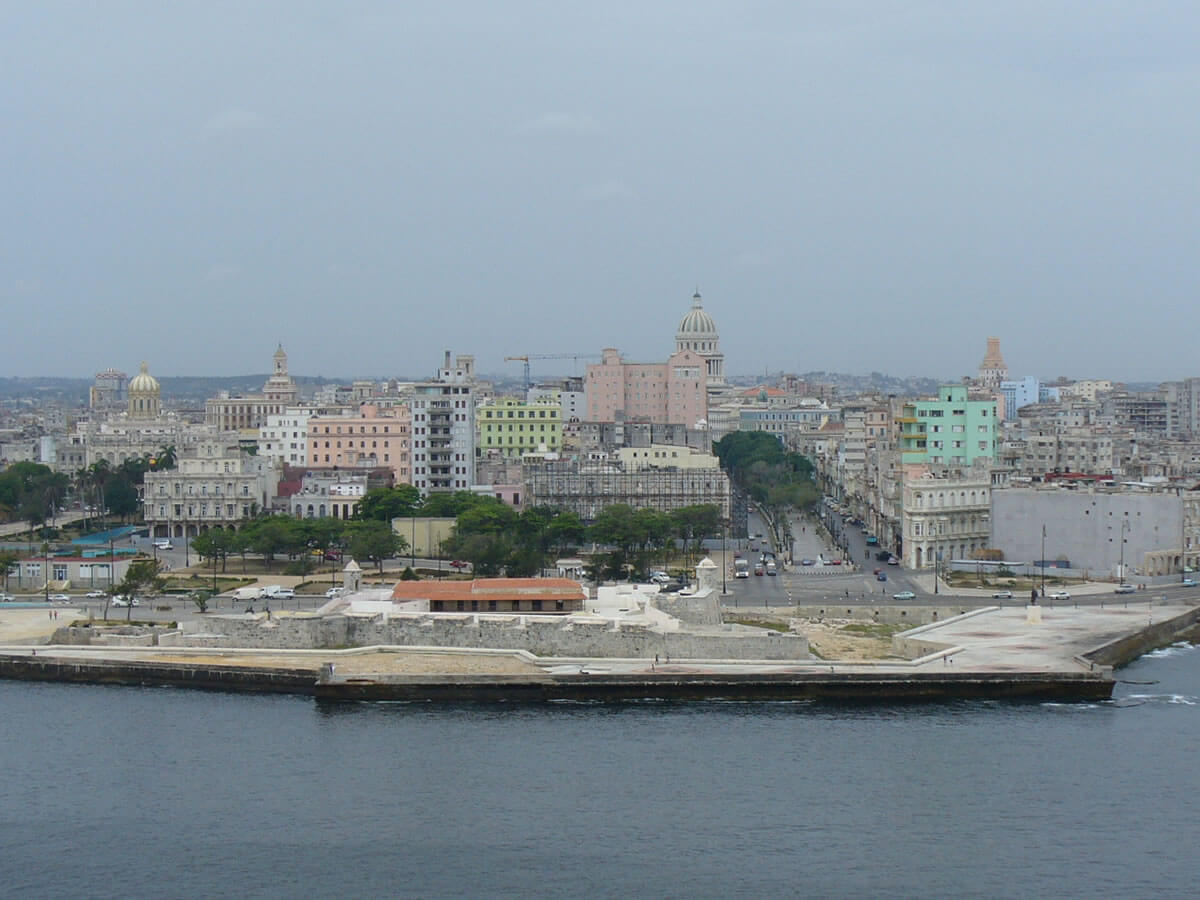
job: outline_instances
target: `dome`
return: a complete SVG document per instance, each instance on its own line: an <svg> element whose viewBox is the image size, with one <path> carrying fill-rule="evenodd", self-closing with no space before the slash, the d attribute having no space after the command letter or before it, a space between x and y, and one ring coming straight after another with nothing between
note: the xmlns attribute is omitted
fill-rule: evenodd
<svg viewBox="0 0 1200 900"><path fill-rule="evenodd" d="M693 297L692 309L681 320L678 330L678 335L715 335L717 331L716 324L710 315L703 310L701 296L698 291Z"/></svg>
<svg viewBox="0 0 1200 900"><path fill-rule="evenodd" d="M160 391L160 386L158 381L148 373L148 368L147 363L143 361L140 367L140 372L129 382L128 389L131 392L156 392Z"/></svg>

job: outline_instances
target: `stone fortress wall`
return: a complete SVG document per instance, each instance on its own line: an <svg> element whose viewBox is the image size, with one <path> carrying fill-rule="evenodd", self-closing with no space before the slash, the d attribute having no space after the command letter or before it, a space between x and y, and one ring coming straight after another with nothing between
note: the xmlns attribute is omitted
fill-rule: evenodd
<svg viewBox="0 0 1200 900"><path fill-rule="evenodd" d="M524 650L540 657L666 658L786 660L809 659L808 641L802 636L731 625L689 630L666 631L643 625L580 617L467 614L403 614L364 616L284 617L267 621L260 618L214 617L177 632L159 635L158 646L201 647L223 646L268 649L335 649L354 646L382 645Z"/></svg>

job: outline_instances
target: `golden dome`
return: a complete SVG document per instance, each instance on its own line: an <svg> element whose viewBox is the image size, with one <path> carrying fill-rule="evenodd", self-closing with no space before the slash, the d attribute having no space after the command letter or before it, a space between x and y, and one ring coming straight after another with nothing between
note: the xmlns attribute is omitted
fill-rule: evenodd
<svg viewBox="0 0 1200 900"><path fill-rule="evenodd" d="M143 361L140 366L140 372L129 381L128 392L151 393L157 393L161 391L159 382L152 376L148 372L148 368L147 363Z"/></svg>

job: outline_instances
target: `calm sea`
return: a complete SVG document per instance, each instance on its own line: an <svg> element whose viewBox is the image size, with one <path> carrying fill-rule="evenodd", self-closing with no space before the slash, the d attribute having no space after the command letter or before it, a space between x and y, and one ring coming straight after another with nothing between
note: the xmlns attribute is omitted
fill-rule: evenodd
<svg viewBox="0 0 1200 900"><path fill-rule="evenodd" d="M1121 672L1123 679L1156 683L1119 685L1118 702L1092 705L955 704L938 706L848 707L741 703L524 706L324 705L298 698L0 682L0 895L15 897L455 897L460 896L587 897L1192 897L1200 870L1200 649L1180 646L1151 655Z"/></svg>

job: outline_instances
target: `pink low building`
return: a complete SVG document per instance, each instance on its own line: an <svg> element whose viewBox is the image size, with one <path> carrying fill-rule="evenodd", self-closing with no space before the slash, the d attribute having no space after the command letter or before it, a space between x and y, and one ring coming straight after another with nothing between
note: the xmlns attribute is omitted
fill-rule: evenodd
<svg viewBox="0 0 1200 900"><path fill-rule="evenodd" d="M363 403L353 415L310 417L308 421L307 446L307 465L312 468L389 468L393 471L396 484L411 483L411 413L408 407L401 405L386 407Z"/></svg>
<svg viewBox="0 0 1200 900"><path fill-rule="evenodd" d="M588 365L585 389L586 395L587 421L596 422L613 422L618 420L618 413L626 421L643 421L658 424L681 424L693 429L702 420L707 420L707 379L705 359L693 350L685 349L672 354L665 363L630 363L623 361L617 349L607 348L603 351L601 364Z"/></svg>

